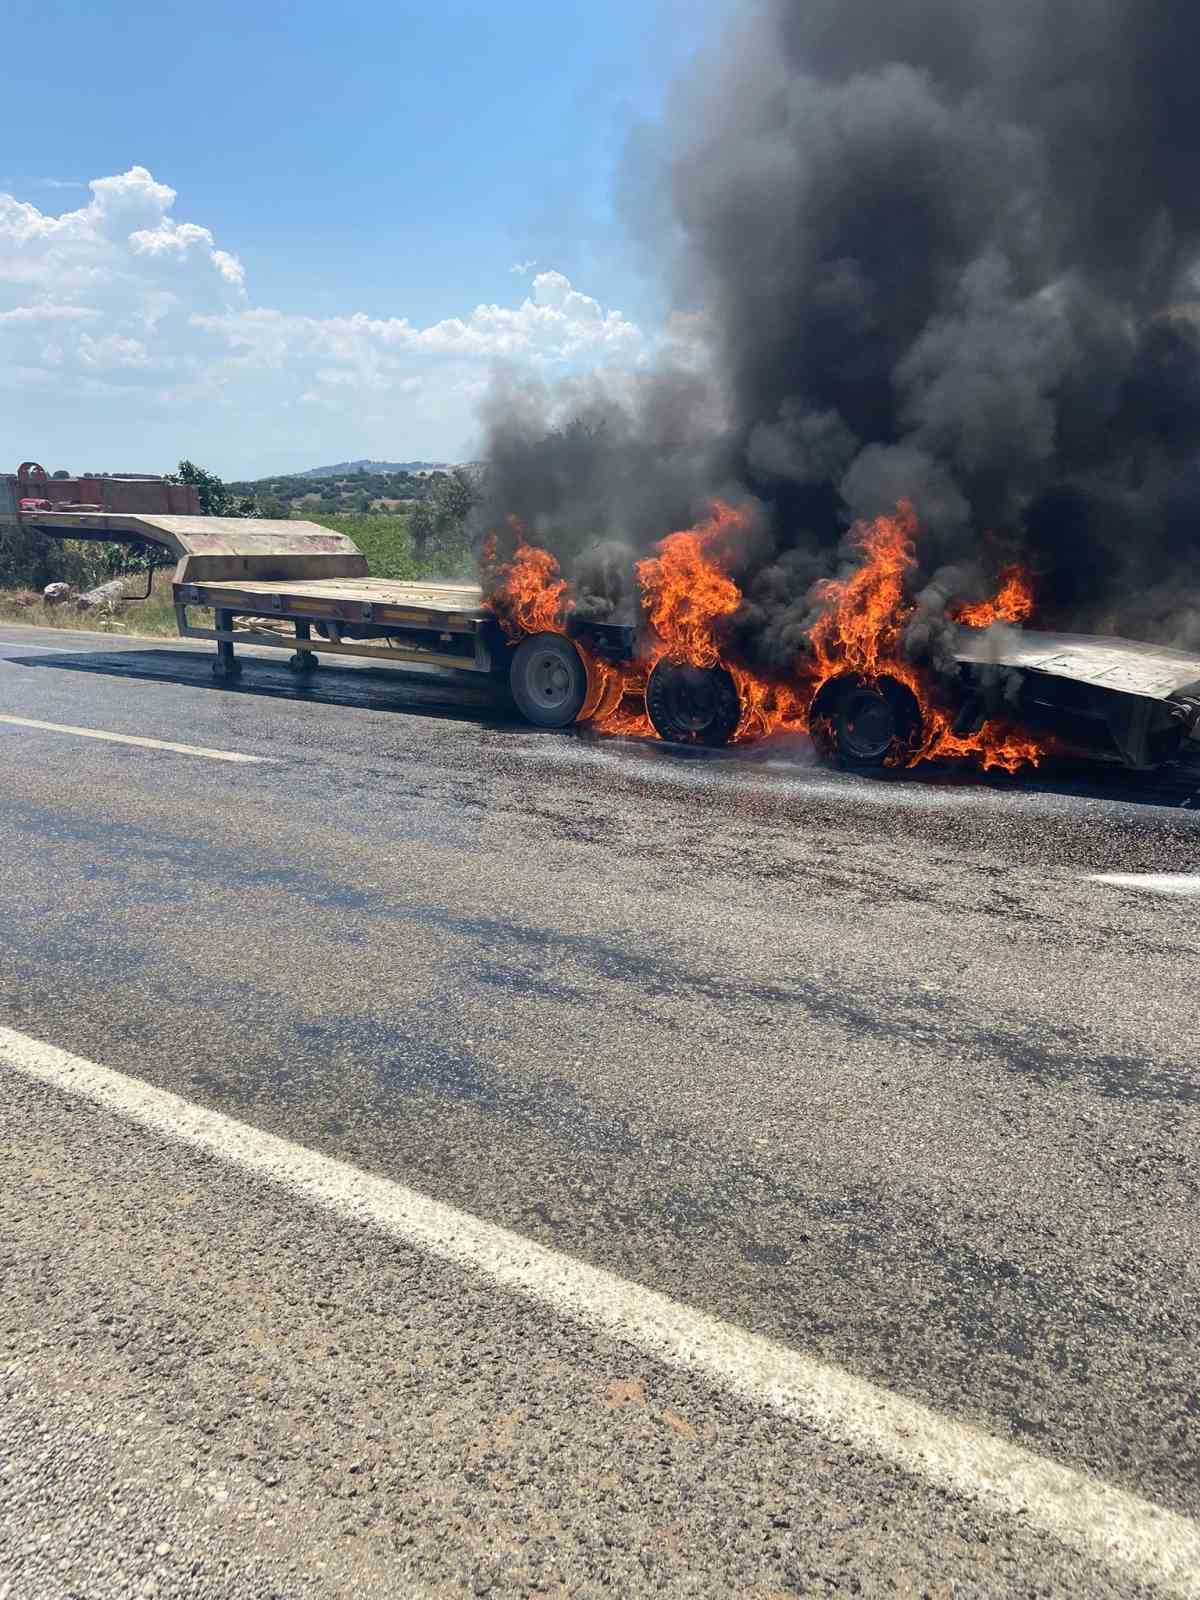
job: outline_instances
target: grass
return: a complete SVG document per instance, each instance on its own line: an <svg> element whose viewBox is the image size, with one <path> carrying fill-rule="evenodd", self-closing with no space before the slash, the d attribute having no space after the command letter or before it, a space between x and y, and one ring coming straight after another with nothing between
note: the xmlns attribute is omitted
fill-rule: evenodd
<svg viewBox="0 0 1200 1600"><path fill-rule="evenodd" d="M438 579L472 580L477 572L474 553L462 542L431 546L422 558L413 549L406 516L364 514L306 515L308 520L348 536L356 543L366 557L371 575L395 580Z"/></svg>
<svg viewBox="0 0 1200 1600"><path fill-rule="evenodd" d="M371 576L398 580L441 579L471 580L476 576L475 554L462 542L432 546L422 558L414 552L406 517L374 514L310 515L305 519L350 537L366 555ZM80 612L70 605L47 607L36 590L0 590L0 621L64 630L111 632L119 636L172 637L177 632L171 592L172 568L156 572L151 599L141 603L126 603L118 609ZM191 614L199 625L210 626L209 615L194 607ZM145 580L131 577L129 587L136 590Z"/></svg>
<svg viewBox="0 0 1200 1600"><path fill-rule="evenodd" d="M171 589L172 573L168 570L156 573L151 598L144 602L127 602L117 610L108 607L79 612L72 604L45 606L39 592L31 590L0 591L0 621L68 631L110 632L118 636L173 637L177 632ZM199 625L210 626L211 613L195 607L191 616ZM131 578L130 588L144 585L144 579Z"/></svg>

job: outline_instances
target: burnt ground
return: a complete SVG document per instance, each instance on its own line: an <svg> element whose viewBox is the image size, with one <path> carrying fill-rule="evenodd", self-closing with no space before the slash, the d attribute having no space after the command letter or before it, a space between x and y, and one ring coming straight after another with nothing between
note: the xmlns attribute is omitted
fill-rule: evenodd
<svg viewBox="0 0 1200 1600"><path fill-rule="evenodd" d="M1094 880L1101 874L1187 874L1198 868L1200 780L1063 769L1016 781L934 772L869 781L820 769L803 740L710 755L529 729L476 687L338 664L301 688L280 664L253 658L236 689L216 687L203 648L0 628L0 714L258 755L268 764L236 765L2 723L0 1023L403 1183L1190 1516L1200 1513L1197 1370L1200 1079L1194 1042L1200 899ZM179 1583L207 1593L342 1592L369 1582L421 1591L755 1593L1135 1593L1033 1535L709 1394L702 1396L443 1268L398 1269L393 1247L345 1238L336 1225L0 1070L8 1144L2 1238L13 1472L0 1480L0 1530L31 1526L28 1503L4 1498L35 1479L39 1419L52 1415L61 1507L36 1534L0 1533L0 1570L26 1574L24 1593L57 1594L42 1544L70 1555L69 1515L108 1553L96 1595ZM122 1428L168 1537L113 1509ZM277 1364L272 1442L248 1442L247 1408L266 1339ZM172 1575L180 1549L202 1570Z"/></svg>

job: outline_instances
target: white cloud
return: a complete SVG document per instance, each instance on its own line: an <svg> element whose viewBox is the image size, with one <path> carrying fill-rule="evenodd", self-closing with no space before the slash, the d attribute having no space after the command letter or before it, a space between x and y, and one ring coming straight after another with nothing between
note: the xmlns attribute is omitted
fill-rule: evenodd
<svg viewBox="0 0 1200 1600"><path fill-rule="evenodd" d="M533 276L519 304L490 303L425 326L402 316L308 316L253 304L239 257L218 245L210 228L174 217L175 191L138 165L123 174L92 180L88 205L56 215L0 192L0 429L23 450L68 457L80 468L146 451L145 470L160 468L187 453L230 475L357 454L454 455L474 431L474 409L496 362L550 377L604 368L632 371L645 357L646 342L637 325L576 288L563 274L522 262L512 270Z"/></svg>
<svg viewBox="0 0 1200 1600"><path fill-rule="evenodd" d="M62 321L79 321L98 317L102 314L95 308L45 302L37 305L19 306L0 312L0 324L5 323L10 325Z"/></svg>
<svg viewBox="0 0 1200 1600"><path fill-rule="evenodd" d="M55 177L36 177L19 179L6 176L0 178L0 186L7 190L17 188L41 188L60 190L84 189L88 187L86 183L75 179L62 179Z"/></svg>
<svg viewBox="0 0 1200 1600"><path fill-rule="evenodd" d="M293 361L332 361L343 378L353 377L371 383L387 382L412 372L413 362L446 363L524 360L539 367L565 366L581 358L636 357L643 343L640 331L617 311L605 312L596 300L575 290L563 275L551 271L536 276L531 293L517 308L483 304L468 314L420 328L405 318L374 319L362 314L315 318L251 306L215 314L192 313L191 325L221 338L240 360L272 370Z"/></svg>
<svg viewBox="0 0 1200 1600"><path fill-rule="evenodd" d="M537 264L533 259L527 261L515 263L509 268L510 273L524 276L528 275Z"/></svg>
<svg viewBox="0 0 1200 1600"><path fill-rule="evenodd" d="M214 249L211 254L213 264L225 279L230 283L238 287L244 287L245 275L244 269L237 257L221 249Z"/></svg>
<svg viewBox="0 0 1200 1600"><path fill-rule="evenodd" d="M109 371L116 368L144 367L149 364L149 354L146 346L139 340L124 337L114 333L96 339L88 333L83 333L80 337L78 348L79 357L84 366L101 371Z"/></svg>

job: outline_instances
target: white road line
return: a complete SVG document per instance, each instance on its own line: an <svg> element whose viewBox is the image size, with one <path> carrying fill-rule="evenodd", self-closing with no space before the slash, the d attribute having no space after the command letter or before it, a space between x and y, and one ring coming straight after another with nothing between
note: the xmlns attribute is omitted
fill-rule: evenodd
<svg viewBox="0 0 1200 1600"><path fill-rule="evenodd" d="M60 646L52 647L30 643L19 643L15 641L0 639L0 651L12 650L22 653L28 651L59 654L68 653L91 653L87 651L66 646Z"/></svg>
<svg viewBox="0 0 1200 1600"><path fill-rule="evenodd" d="M1107 873L1089 875L1088 881L1163 895L1174 896L1191 896L1200 895L1200 874Z"/></svg>
<svg viewBox="0 0 1200 1600"><path fill-rule="evenodd" d="M913 1477L1035 1526L1085 1556L1187 1597L1200 1597L1200 1526L1195 1521L957 1421L838 1369L415 1192L394 1181L368 1173L1 1026L0 1065L87 1099L160 1135L175 1139L284 1188L355 1224L374 1226L408 1245L481 1276L605 1335L815 1429L827 1438L886 1461Z"/></svg>
<svg viewBox="0 0 1200 1600"><path fill-rule="evenodd" d="M107 731L58 724L8 715L0 715L0 723L14 726L77 736L138 747L161 750L233 763L256 764L267 762L269 758L238 752L225 751L144 737L125 735Z"/></svg>

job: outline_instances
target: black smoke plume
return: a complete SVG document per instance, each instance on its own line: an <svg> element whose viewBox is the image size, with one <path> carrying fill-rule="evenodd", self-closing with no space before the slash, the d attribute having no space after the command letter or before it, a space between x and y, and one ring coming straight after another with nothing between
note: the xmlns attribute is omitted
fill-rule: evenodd
<svg viewBox="0 0 1200 1600"><path fill-rule="evenodd" d="M725 35L673 92L665 128L637 142L640 164L626 188L641 199L641 235L656 239L678 312L705 327L704 359L670 361L643 378L571 392L499 385L488 402L489 513L521 516L534 539L557 552L594 613L611 615L632 602L631 556L696 518L711 494L758 502L757 529L738 559L746 602L734 632L750 664L781 671L803 649L813 580L838 568L848 525L912 500L922 523L915 649L937 659L936 613L952 589L972 598L1015 556L1034 570L1042 623L1200 645L1200 308L1200 94L1200 7L1195 0L743 0Z"/></svg>

